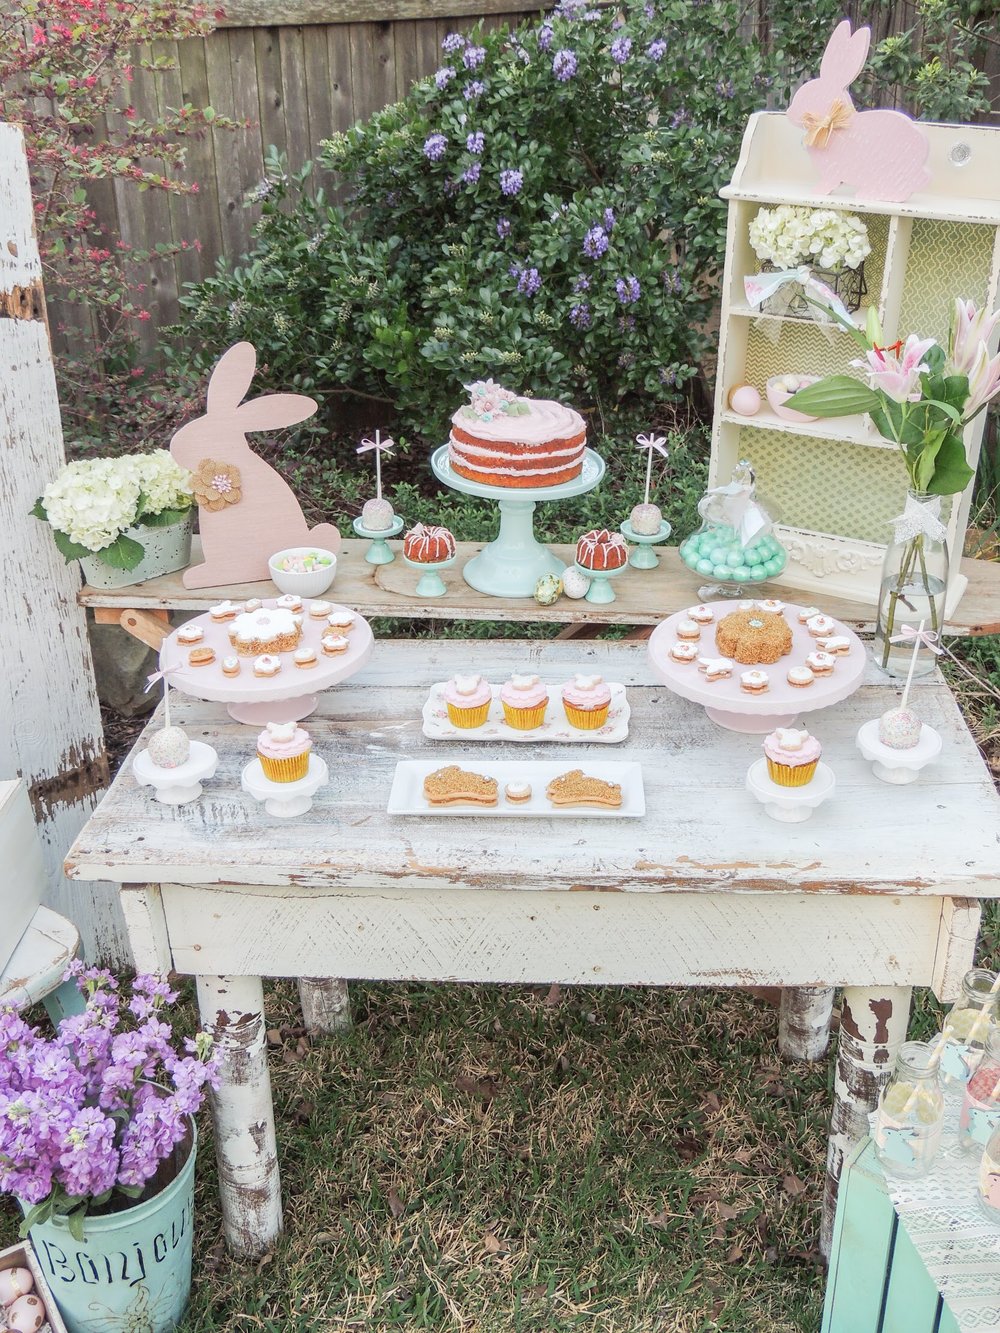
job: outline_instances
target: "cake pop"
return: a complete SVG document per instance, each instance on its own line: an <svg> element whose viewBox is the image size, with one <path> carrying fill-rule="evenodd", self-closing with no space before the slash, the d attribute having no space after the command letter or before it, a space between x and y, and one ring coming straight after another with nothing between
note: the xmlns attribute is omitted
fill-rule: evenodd
<svg viewBox="0 0 1000 1333"><path fill-rule="evenodd" d="M896 750L907 750L915 747L919 744L923 723L912 709L899 706L888 710L881 715L878 724L878 740L887 747Z"/></svg>
<svg viewBox="0 0 1000 1333"><path fill-rule="evenodd" d="M366 501L362 509L361 518L362 524L369 532L379 532L388 531L392 526L395 515L392 504L382 496L381 457L383 452L390 453L394 446L394 440L388 436L382 439L379 430L375 430L375 440L364 438L357 450L358 454L374 451L376 466L376 496Z"/></svg>
<svg viewBox="0 0 1000 1333"><path fill-rule="evenodd" d="M635 534L652 536L659 533L662 523L662 514L658 506L650 502L651 473L653 452L657 451L666 459L668 455L665 448L666 438L652 434L648 435L638 434L636 438L638 448L647 452L647 461L643 502L633 507L629 520Z"/></svg>

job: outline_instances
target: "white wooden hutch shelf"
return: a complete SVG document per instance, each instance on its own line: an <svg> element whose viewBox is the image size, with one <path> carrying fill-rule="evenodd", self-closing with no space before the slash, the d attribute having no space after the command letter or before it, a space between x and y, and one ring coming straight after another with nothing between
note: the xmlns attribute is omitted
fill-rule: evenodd
<svg viewBox="0 0 1000 1333"><path fill-rule="evenodd" d="M778 533L789 552L788 566L778 581L790 587L874 602L891 518L902 511L908 479L895 444L882 438L865 416L798 424L781 419L764 403L756 417L743 417L728 409L729 391L748 382L764 393L767 377L784 373L819 374L848 373L858 350L845 331L798 316L762 316L747 304L742 280L760 267L749 241L749 227L760 208L785 203L864 214L872 250L864 268L868 290L854 319L863 327L869 306L876 307L888 343L912 331L947 344L953 299L958 295L994 309L1000 288L1000 129L928 124L932 181L929 190L897 205L854 198L840 190L831 196L817 196L813 166L801 143L801 131L781 113L761 113L750 118L733 182L722 191L729 209L710 484L724 483L740 457L753 461L761 491L778 514ZM972 485L950 505L949 534L953 560L947 607L952 614L967 584L958 559L969 518ZM977 464L984 422L982 413L964 432L969 465Z"/></svg>

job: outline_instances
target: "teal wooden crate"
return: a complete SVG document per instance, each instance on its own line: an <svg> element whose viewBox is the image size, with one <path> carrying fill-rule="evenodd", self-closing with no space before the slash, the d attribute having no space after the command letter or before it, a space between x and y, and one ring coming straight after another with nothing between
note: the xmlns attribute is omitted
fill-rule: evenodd
<svg viewBox="0 0 1000 1333"><path fill-rule="evenodd" d="M821 1333L960 1333L958 1325L923 1264L893 1206L871 1141L865 1138L845 1164L839 1192Z"/></svg>

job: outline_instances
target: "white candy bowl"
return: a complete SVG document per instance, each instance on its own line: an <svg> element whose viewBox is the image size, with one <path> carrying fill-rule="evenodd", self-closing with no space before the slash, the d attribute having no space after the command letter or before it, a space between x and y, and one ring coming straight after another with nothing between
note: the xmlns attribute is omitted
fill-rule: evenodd
<svg viewBox="0 0 1000 1333"><path fill-rule="evenodd" d="M334 553L318 547L301 546L282 549L269 558L269 570L272 580L282 593L312 598L319 597L330 588L335 578L337 558ZM291 571L279 569L279 563L285 558L312 554L328 558L330 563L310 571Z"/></svg>

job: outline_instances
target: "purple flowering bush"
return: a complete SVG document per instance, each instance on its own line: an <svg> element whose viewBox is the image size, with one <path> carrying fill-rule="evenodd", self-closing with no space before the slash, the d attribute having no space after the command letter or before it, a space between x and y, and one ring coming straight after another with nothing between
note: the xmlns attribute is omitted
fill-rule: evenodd
<svg viewBox="0 0 1000 1333"><path fill-rule="evenodd" d="M340 206L280 178L264 206L256 251L231 272L225 270L184 297L188 340L208 362L239 336L253 340L272 379L339 400L345 393L385 400L396 409L404 432L435 441L469 380L493 377L518 392L555 397L600 414L668 405L691 395L700 372L724 249L725 209L717 191L730 178L748 114L763 105L770 69L759 47L740 30L741 7L732 0L659 0L599 10L582 0L562 0L545 18L512 31L451 33L442 42L440 69L402 100L326 143L323 164L346 202Z"/></svg>
<svg viewBox="0 0 1000 1333"><path fill-rule="evenodd" d="M62 1019L55 1037L45 1037L12 1007L0 1007L0 1192L11 1193L29 1207L21 1228L22 1238L34 1224L64 1214L73 1234L82 1239L82 1223L88 1212L114 1212L163 1187L161 1168L190 1137L190 1118L202 1103L206 1086L216 1087L218 1055L208 1032L184 1041L185 1054L177 1054L172 1027L164 1018L164 1008L178 998L165 981L152 976L136 976L127 999L109 972L75 963L69 969L86 1001L85 1013Z"/></svg>

